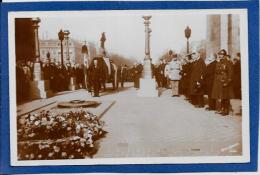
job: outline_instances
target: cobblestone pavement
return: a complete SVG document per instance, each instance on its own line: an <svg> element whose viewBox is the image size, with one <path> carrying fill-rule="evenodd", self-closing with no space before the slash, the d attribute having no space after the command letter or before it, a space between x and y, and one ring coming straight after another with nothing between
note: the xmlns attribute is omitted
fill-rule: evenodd
<svg viewBox="0 0 260 175"><path fill-rule="evenodd" d="M18 113L24 113L31 110L54 102L78 99L109 101L107 102L115 101L115 103L102 117L106 124L105 129L108 133L105 138L102 138L99 144L100 148L95 157L99 158L126 157L147 157L198 156L208 155L210 156L221 155L241 155L241 116L228 116L224 117L213 112L206 111L203 109L195 108L181 97L171 97L170 90L163 90L161 97L149 98L145 98L137 97L137 91L128 83L125 88L120 88L116 91L110 91L101 94L101 98L94 98L84 90L79 90L72 92L67 92L48 99L36 100L32 102L26 103L18 106Z"/></svg>
<svg viewBox="0 0 260 175"><path fill-rule="evenodd" d="M161 96L156 98L141 98L136 96L136 90L133 88L128 88L113 95L105 95L100 99L109 99L111 98L116 100L116 104L104 115L103 119L106 123L106 129L108 133L106 137L100 141L100 149L95 157L103 158L104 157L149 157L194 156L238 155L241 155L241 116L222 116L210 111L203 109L196 108L186 101L181 97L171 97L170 90L163 91Z"/></svg>

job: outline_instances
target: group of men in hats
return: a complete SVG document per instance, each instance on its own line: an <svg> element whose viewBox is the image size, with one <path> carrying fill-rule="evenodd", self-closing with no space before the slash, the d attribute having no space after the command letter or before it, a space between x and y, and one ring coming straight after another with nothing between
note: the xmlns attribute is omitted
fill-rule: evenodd
<svg viewBox="0 0 260 175"><path fill-rule="evenodd" d="M196 107L203 108L206 100L203 98L207 96L208 108L207 106L206 110L216 110L216 112L224 116L229 115L230 105L230 99L241 99L241 82L240 53L237 54L237 57L231 60L231 57L227 54L226 50L222 49L217 54L213 54L209 57L204 60L199 52L194 52L187 55L185 59L181 60L178 60L176 55L172 55L171 61L167 63L161 61L157 68L163 68L160 74L156 70L157 74L156 76L158 87L167 87L168 84L170 84L172 91L172 96L175 97L181 94L185 96L188 101ZM166 80L162 79L163 76ZM166 83L168 79L169 83Z"/></svg>

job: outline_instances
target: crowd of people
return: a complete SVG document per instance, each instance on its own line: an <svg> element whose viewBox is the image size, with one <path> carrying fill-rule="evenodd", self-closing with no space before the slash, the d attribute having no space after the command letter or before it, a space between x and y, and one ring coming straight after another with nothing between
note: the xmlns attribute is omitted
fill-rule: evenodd
<svg viewBox="0 0 260 175"><path fill-rule="evenodd" d="M108 60L108 63L104 63L107 61L100 61L100 57L96 57L92 59L90 63L86 66L77 64L66 63L62 65L60 62L55 62L50 57L44 62L40 62L41 66L41 78L49 81L49 89L55 93L70 90L71 84L73 82L75 87L87 89L92 95L98 97L100 91L106 91L106 83L108 82L112 83L113 89L119 87L123 88L125 82L138 82L137 79L141 78L141 71L135 74L135 66L131 67L127 65L115 65L112 60ZM30 97L30 82L33 81L34 63L31 61L17 61L16 66L16 78L17 100L18 102L27 101ZM111 66L106 66L108 64ZM116 82L115 79L115 75L116 77Z"/></svg>
<svg viewBox="0 0 260 175"><path fill-rule="evenodd" d="M157 83L158 88L171 88L173 97L184 95L195 107L202 108L205 104L205 94L207 97L207 101L208 105L207 110L217 110L217 112L223 115L229 115L230 99L241 99L241 82L240 53L237 53L236 58L231 59L231 58L224 49L216 53L205 59L201 57L199 52L195 52L187 55L185 59L179 59L176 54L171 54L171 60L167 62L165 59L160 60L160 63L156 65L152 65L153 75ZM75 85L79 88L85 88L95 96L98 98L100 91L106 91L106 83L110 79L112 79L113 90L119 87L124 88L124 82L134 82L134 87L138 89L141 76L142 78L143 65L140 63L132 66L124 65L116 65L110 60L110 67L103 67L98 58L94 58L89 66L67 63L63 65L60 62L56 63L48 59L45 63L41 63L42 79L49 80L49 87L53 92L68 91L73 77ZM18 61L16 66L17 96L17 102L29 99L29 93L30 83L33 79L33 62L29 61L25 62ZM110 78L106 78L109 71ZM220 101L220 107L216 107L218 106L218 101ZM115 82L113 76L117 78ZM104 60L104 65L106 64Z"/></svg>
<svg viewBox="0 0 260 175"><path fill-rule="evenodd" d="M241 99L241 76L240 53L237 53L237 56L235 58L231 59L230 55L227 54L226 50L222 49L217 54L213 54L209 57L205 59L201 57L199 52L195 52L187 55L185 59L178 60L176 55L172 55L171 61L167 62L161 59L160 64L154 66L154 75L157 82L158 87L162 87L167 88L171 87L172 91L172 96L175 97L180 95L184 95L188 101L196 107L203 108L205 104L204 96L207 96L207 100L208 106L205 110L216 110L216 112L224 116L229 114L230 106L230 99ZM218 106L218 100L221 103Z"/></svg>
<svg viewBox="0 0 260 175"><path fill-rule="evenodd" d="M84 82L84 67L79 65L80 64L75 64L73 65L69 63L63 65L59 62L56 63L51 61L48 59L46 63L41 62L41 75L42 79L47 80L49 80L49 87L53 92L57 92L69 90L70 78L72 77L76 77L76 83L79 87L83 87L85 83ZM22 61L18 61L16 65L16 79L17 97L18 101L23 101L28 99L29 97L30 81L32 81L34 77L33 72L34 67L32 61L28 61L26 62Z"/></svg>

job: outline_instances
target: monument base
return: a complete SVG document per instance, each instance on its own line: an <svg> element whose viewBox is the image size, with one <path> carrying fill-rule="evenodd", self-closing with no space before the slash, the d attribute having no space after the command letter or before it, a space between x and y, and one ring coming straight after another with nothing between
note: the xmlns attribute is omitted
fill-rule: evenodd
<svg viewBox="0 0 260 175"><path fill-rule="evenodd" d="M158 92L156 88L156 83L155 79L145 79L141 78L140 81L140 88L137 93L137 96L140 97L158 97Z"/></svg>
<svg viewBox="0 0 260 175"><path fill-rule="evenodd" d="M30 84L30 99L49 98L47 97L49 97L53 95L52 91L50 90L49 89L49 81L45 80L38 80L36 81L31 81Z"/></svg>
<svg viewBox="0 0 260 175"><path fill-rule="evenodd" d="M78 88L78 86L76 84L76 78L75 77L71 77L70 80L69 90L72 91L79 89Z"/></svg>

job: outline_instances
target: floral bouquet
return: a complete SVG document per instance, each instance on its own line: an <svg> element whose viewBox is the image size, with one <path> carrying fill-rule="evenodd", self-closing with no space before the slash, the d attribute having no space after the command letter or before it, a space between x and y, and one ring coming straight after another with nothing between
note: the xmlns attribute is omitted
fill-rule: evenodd
<svg viewBox="0 0 260 175"><path fill-rule="evenodd" d="M104 123L95 115L89 112L82 110L79 111L72 111L65 113L58 114L53 111L42 111L38 113L30 114L19 120L17 124L18 132L18 156L20 160L64 159L70 159L91 157L98 151L95 145L95 141L103 137L106 133L103 129Z"/></svg>

